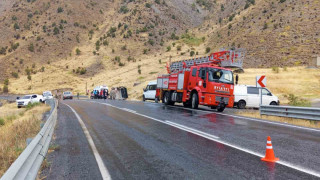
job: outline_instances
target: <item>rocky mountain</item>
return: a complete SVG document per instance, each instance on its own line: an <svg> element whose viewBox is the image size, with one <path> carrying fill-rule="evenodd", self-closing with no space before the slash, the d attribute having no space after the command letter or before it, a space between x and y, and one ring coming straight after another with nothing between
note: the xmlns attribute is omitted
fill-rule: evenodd
<svg viewBox="0 0 320 180"><path fill-rule="evenodd" d="M57 87L71 86L71 80L77 88L80 82L89 82L91 86L102 81L108 77L114 86L123 83L128 77L115 77L118 73L135 71L135 78L129 81L143 81L154 77L159 73L165 72L164 63L170 60L176 60L206 55L221 48L244 48L248 52L244 63L245 67L297 66L311 64L315 57L320 54L320 4L318 0L165 0L57 0L1 0L0 5L0 36L1 40L0 49L0 81L9 78L17 87L11 87L12 91L20 92L42 87L46 80L55 77L63 82L50 81ZM28 81L30 85L21 87L20 83ZM143 70L144 66L150 71Z"/></svg>

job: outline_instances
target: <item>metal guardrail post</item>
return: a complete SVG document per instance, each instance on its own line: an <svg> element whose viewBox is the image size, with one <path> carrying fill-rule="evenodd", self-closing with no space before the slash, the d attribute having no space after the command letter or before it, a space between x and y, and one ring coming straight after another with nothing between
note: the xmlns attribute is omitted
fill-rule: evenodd
<svg viewBox="0 0 320 180"><path fill-rule="evenodd" d="M36 179L38 172L45 157L48 151L49 145L53 135L55 126L57 119L57 111L58 101L53 99L50 103L51 107L52 107L50 115L46 122L40 131L33 139L30 143L16 160L5 173L1 178L1 180L16 179L23 179L32 180Z"/></svg>

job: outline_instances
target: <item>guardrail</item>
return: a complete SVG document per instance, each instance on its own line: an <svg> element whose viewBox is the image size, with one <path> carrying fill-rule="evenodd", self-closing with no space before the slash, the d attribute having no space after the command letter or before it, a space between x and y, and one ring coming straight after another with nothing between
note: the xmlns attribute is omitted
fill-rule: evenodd
<svg viewBox="0 0 320 180"><path fill-rule="evenodd" d="M49 117L41 130L16 160L5 173L1 178L1 180L24 179L32 180L36 179L38 172L43 161L46 156L49 146L54 130L55 125L57 120L57 112L58 100L52 100L52 103L54 103L53 109Z"/></svg>
<svg viewBox="0 0 320 180"><path fill-rule="evenodd" d="M303 119L320 121L320 108L312 108L302 107L282 106L274 106L269 105L265 106L261 106L260 109L260 115L267 115L285 117L294 118Z"/></svg>

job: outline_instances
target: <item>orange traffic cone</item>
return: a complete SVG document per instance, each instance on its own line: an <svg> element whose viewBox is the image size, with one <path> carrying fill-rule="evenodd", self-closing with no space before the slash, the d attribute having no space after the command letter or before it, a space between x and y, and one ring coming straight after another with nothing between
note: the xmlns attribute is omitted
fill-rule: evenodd
<svg viewBox="0 0 320 180"><path fill-rule="evenodd" d="M261 158L262 161L275 162L279 160L280 159L275 157L273 149L271 139L269 135L267 139L266 154L264 158Z"/></svg>

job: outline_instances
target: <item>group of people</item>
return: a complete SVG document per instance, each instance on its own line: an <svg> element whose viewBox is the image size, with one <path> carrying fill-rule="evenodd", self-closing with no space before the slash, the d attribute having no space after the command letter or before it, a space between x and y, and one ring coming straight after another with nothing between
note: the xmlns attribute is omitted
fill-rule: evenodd
<svg viewBox="0 0 320 180"><path fill-rule="evenodd" d="M116 88L111 88L110 94L108 90L109 89L103 89L99 91L100 90L93 90L91 93L91 99L114 99L112 100L116 99L120 99L120 93L119 93L120 91Z"/></svg>
<svg viewBox="0 0 320 180"><path fill-rule="evenodd" d="M109 89L101 89L103 90L98 91L100 90L93 90L91 93L91 98L96 99L107 99L109 95L108 90Z"/></svg>

